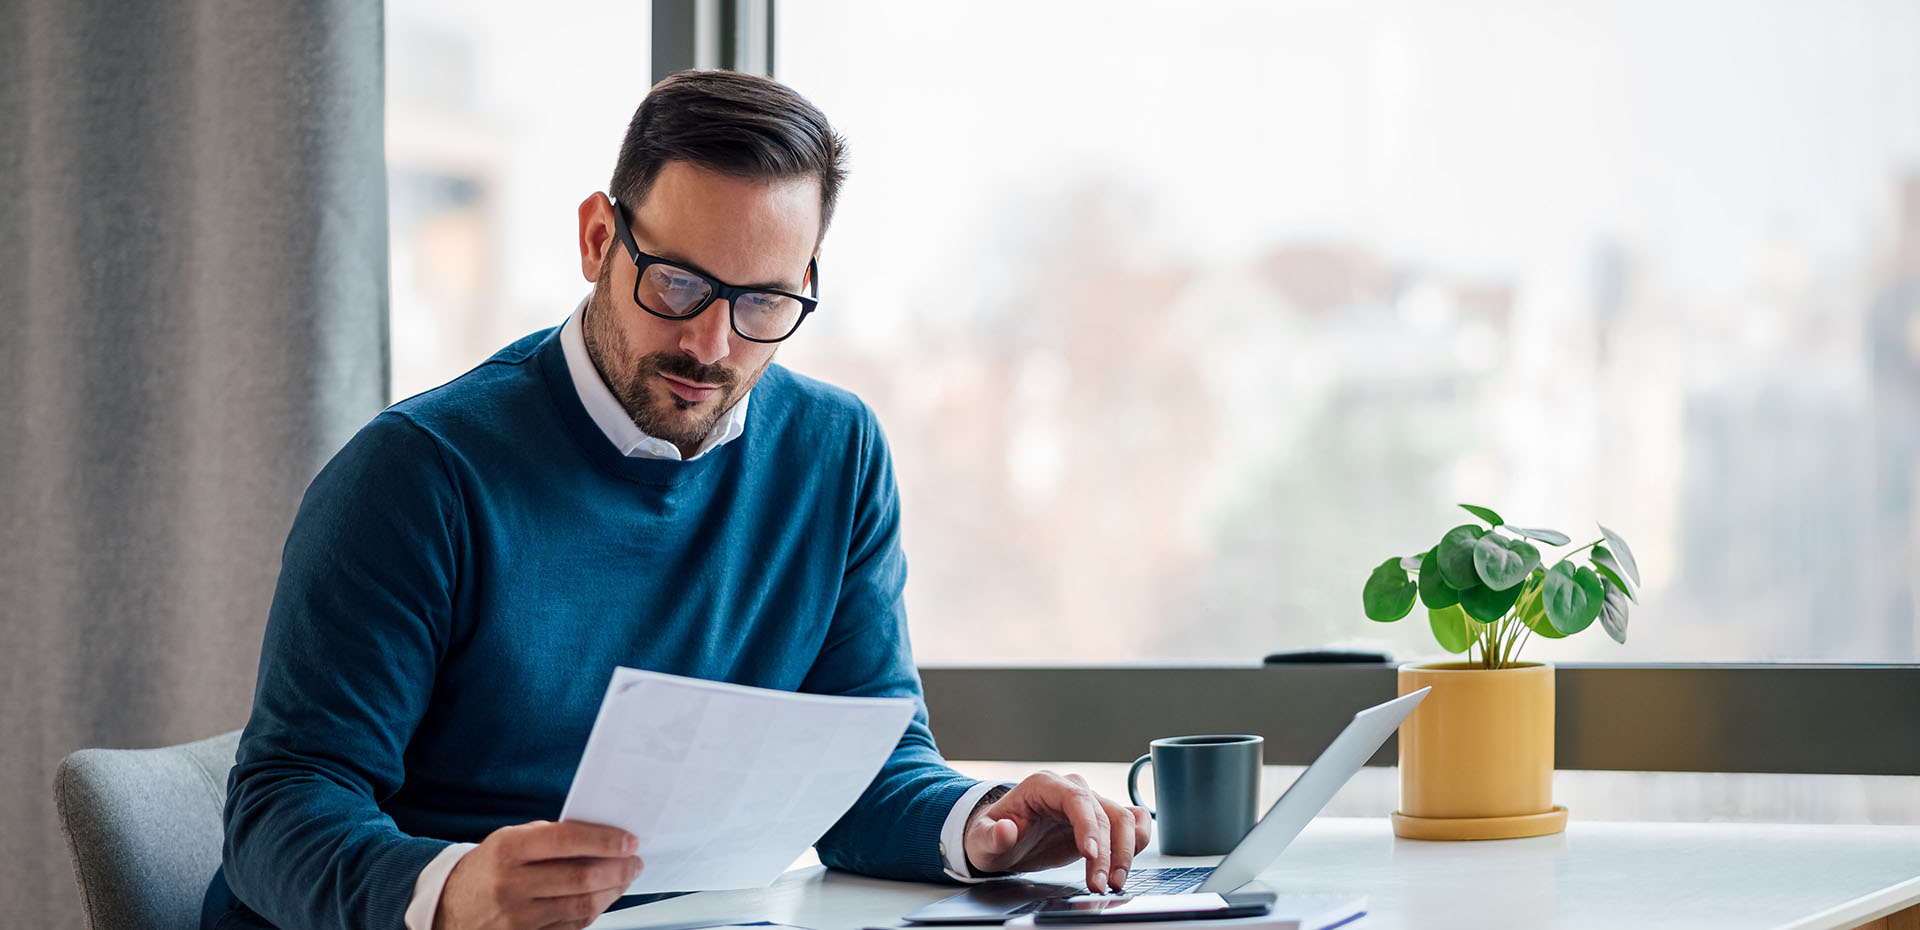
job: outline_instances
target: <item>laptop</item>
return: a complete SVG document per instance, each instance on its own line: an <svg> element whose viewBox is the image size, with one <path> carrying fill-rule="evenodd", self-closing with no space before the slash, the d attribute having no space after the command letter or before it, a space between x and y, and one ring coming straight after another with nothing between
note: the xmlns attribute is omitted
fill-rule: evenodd
<svg viewBox="0 0 1920 930"><path fill-rule="evenodd" d="M1424 688L1360 712L1217 866L1147 869L1129 875L1123 894L1231 893L1252 880L1274 860L1390 736L1431 689ZM1033 911L1043 900L1089 894L1085 885L1044 883L1008 878L978 884L961 893L934 902L904 916L905 921L924 924L996 923Z"/></svg>

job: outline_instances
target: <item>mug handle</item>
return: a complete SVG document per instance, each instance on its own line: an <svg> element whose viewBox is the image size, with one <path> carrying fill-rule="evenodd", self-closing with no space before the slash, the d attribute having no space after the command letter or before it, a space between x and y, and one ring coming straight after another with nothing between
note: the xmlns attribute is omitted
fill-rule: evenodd
<svg viewBox="0 0 1920 930"><path fill-rule="evenodd" d="M1138 791L1138 778L1141 767L1151 762L1151 754L1141 756L1133 763L1128 776L1128 794L1133 805L1146 809L1151 819L1157 819L1157 813L1150 807L1145 804Z"/></svg>

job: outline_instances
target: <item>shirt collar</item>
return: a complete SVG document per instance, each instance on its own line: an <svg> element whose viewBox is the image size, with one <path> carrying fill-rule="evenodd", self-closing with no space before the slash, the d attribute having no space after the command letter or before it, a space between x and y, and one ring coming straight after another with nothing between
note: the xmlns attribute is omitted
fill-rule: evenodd
<svg viewBox="0 0 1920 930"><path fill-rule="evenodd" d="M639 428L614 395L592 362L584 343L583 318L588 299L583 299L564 324L560 338L569 375L586 412L607 438L623 455L638 458L682 460L681 452L673 443L649 435ZM696 459L743 434L751 393L750 389L724 416L689 460Z"/></svg>

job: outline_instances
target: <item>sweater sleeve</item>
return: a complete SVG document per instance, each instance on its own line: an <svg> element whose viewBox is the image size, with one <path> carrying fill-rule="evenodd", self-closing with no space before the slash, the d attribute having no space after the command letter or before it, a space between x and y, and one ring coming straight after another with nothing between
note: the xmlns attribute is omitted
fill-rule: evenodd
<svg viewBox="0 0 1920 930"><path fill-rule="evenodd" d="M855 804L815 846L823 864L880 877L924 881L951 881L940 847L942 826L962 794L976 783L947 766L935 745L909 640L903 596L907 565L901 548L898 494L884 437L869 412L864 423L851 539L844 575L827 639L801 690L818 693L913 697L917 705L915 714L887 763Z"/></svg>
<svg viewBox="0 0 1920 930"><path fill-rule="evenodd" d="M288 538L263 644L254 704L230 775L222 869L235 897L283 930L399 930L418 873L449 843L406 835L380 807L403 783L405 749L424 711L447 640L459 554L460 506L438 443L402 416L388 411L371 422L315 477L302 502Z"/></svg>

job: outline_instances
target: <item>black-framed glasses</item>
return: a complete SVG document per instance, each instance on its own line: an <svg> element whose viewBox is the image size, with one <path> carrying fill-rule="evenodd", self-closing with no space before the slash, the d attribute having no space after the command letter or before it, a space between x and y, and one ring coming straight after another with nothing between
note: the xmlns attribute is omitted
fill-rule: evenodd
<svg viewBox="0 0 1920 930"><path fill-rule="evenodd" d="M759 343L776 343L788 338L817 306L818 284L817 260L810 259L805 276L811 297L772 289L733 286L678 263L642 252L633 238L622 204L613 200L617 236L636 266L634 300L643 310L663 319L682 321L696 317L717 299L728 300L732 330L744 339Z"/></svg>

